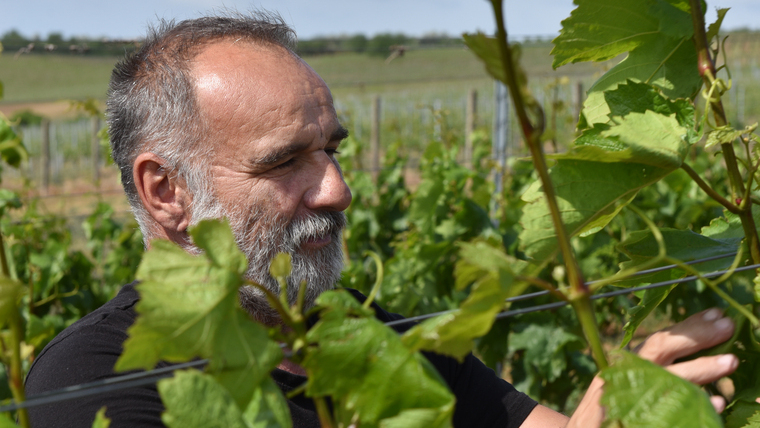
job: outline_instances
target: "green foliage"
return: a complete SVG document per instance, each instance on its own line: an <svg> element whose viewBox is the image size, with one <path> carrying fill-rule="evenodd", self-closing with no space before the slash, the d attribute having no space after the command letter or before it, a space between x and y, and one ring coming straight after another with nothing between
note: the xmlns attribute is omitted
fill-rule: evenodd
<svg viewBox="0 0 760 428"><path fill-rule="evenodd" d="M257 389L255 395L246 408L240 408L229 391L212 377L194 370L176 372L173 378L160 381L157 386L167 410L162 414L162 421L170 428L216 427L255 428L280 427L287 428L291 426L287 405L277 387L271 379L264 380L262 388Z"/></svg>
<svg viewBox="0 0 760 428"><path fill-rule="evenodd" d="M755 428L760 427L760 403L754 402L740 401L735 404L726 420L725 428Z"/></svg>
<svg viewBox="0 0 760 428"><path fill-rule="evenodd" d="M666 428L685 427L718 427L722 426L720 418L715 412L706 394L695 385L669 372L660 366L627 353L622 353L620 361L604 371L600 375L605 382L605 393L601 401L605 407L608 420L617 421L628 427Z"/></svg>
<svg viewBox="0 0 760 428"><path fill-rule="evenodd" d="M42 123L43 117L29 109L21 109L23 110L18 110L11 115L10 120L12 122L19 125L39 125Z"/></svg>
<svg viewBox="0 0 760 428"><path fill-rule="evenodd" d="M690 40L693 34L692 22L688 6L679 8L676 3L663 0L640 0L617 3L601 0L577 2L578 6L564 22L559 36L553 42L554 67L581 61L603 61L629 51L629 56L610 70L590 88L589 93L610 90L629 79L654 85L661 89L670 98L694 96L701 85L701 79L697 71L697 55ZM594 107L588 103L594 98L590 95L585 108ZM606 25L611 22L617 22L614 26ZM635 15L640 19L629 19Z"/></svg>
<svg viewBox="0 0 760 428"><path fill-rule="evenodd" d="M96 414L95 420L93 424L92 428L110 428L110 419L105 416L106 408L102 407Z"/></svg>
<svg viewBox="0 0 760 428"><path fill-rule="evenodd" d="M196 257L167 241L156 241L138 269L137 278L142 282L136 287L142 298L135 308L140 316L128 332L130 336L124 344L124 351L114 368L119 371L142 368L151 369L160 361L176 362L189 360L196 357L209 359L208 369L218 382L228 389L241 409L250 401L256 387L278 363L282 357L278 346L269 340L266 330L251 321L238 304L238 288L244 284L241 274L247 267L246 257L240 252L228 227L220 222L201 222L191 233L194 243L206 252L204 257ZM182 301L177 301L178 294L183 296Z"/></svg>
<svg viewBox="0 0 760 428"><path fill-rule="evenodd" d="M484 243L474 244L461 244L460 259L456 273L458 289L463 289L472 283L472 287L468 296L455 311L426 320L405 333L403 339L407 346L416 350L428 350L453 356L461 360L470 353L474 345L474 339L485 335L491 328L496 316L503 308L505 299L518 295L527 287L527 283L518 283L513 272L525 266L520 261L509 257L499 250Z"/></svg>
<svg viewBox="0 0 760 428"><path fill-rule="evenodd" d="M453 310L416 326L401 337L375 319L374 314L343 291L325 292L317 299L318 322L308 330L305 315L273 296L268 296L289 328L269 331L249 319L238 307L237 290L242 285L254 286L243 279L246 263L226 225L206 221L190 232L203 255L194 257L169 243L157 241L138 269L139 315L117 369L151 369L159 363L208 358L205 372L190 370L158 383L167 410L163 417L167 426L290 426L286 402L268 375L283 355L273 338L285 343L289 357L308 371L304 393L315 401L322 420L373 427L450 426L455 401L435 369L416 351L425 350L463 357L477 344L478 353L492 366L507 360L515 386L556 409L571 410L596 370L574 315L568 308L495 322L506 298L522 294L530 283L552 291L551 297L577 301L557 254L558 227L567 227L584 273L602 277L610 275L624 256L620 269L637 269L744 250L754 194L739 195L724 182L737 176L694 146L707 134L707 147L756 141L755 128L712 127L691 99L702 85L691 40L696 38L688 5L684 1L638 0L629 3L581 0L554 43L555 65L608 59L627 52L629 56L592 85L579 125L579 134L568 152L551 156L547 183L536 182L530 164L514 165L501 195L493 195L487 139L476 140L475 162L465 167L457 162L460 137L446 128L445 111L432 111L440 129L420 160L419 185L410 190L403 175L407 152L401 142L390 147L376 178L362 171L360 143L352 138L344 143L345 172L356 197L347 214L351 225L344 242L350 259L342 284L367 291L378 275L366 260L366 250L380 255L385 276L376 299L388 309L408 315ZM111 207L100 205L84 224L88 252L71 250L71 238L60 219L40 217L31 205L21 217L30 223L1 221L14 279L0 280L0 316L14 320L16 302L29 296L21 315L25 345L38 349L62 327L106 300L128 278L141 251L139 234L113 220ZM701 390L654 365L627 354L603 372L608 422L627 426L720 426L720 421ZM613 330L626 320L624 345L646 316L669 305L675 318L717 299L704 293L691 293L691 305L682 304L689 289L671 287L647 291L627 318L622 317L631 304L624 297L596 303L596 321ZM732 377L737 393L727 421L728 427L757 426L758 413L754 403L760 350L754 325L737 317L735 338L715 352L735 352L742 364ZM503 82L513 73L529 119L541 125L542 111L527 90L526 74L517 66L505 66L497 40L480 34L464 37L469 47L486 65L487 72ZM4 162L18 166L24 155L9 125L0 130ZM382 34L371 40L356 38L356 48L387 55L389 45L406 41ZM615 286L628 286L681 277L692 271L682 268L616 282ZM735 274L728 293L746 297L758 279ZM740 161L746 176L755 175L758 158L745 146ZM561 222L552 218L546 202L549 181L556 189ZM19 208L20 200L10 192L0 192L0 215ZM282 279L291 268L285 255L273 262L272 275ZM726 268L731 258L692 266L697 273ZM708 187L738 202L712 201L702 192ZM685 165L710 183L695 183L683 169ZM708 30L708 39L716 37L725 11ZM521 50L513 46L506 54L519 62ZM513 308L549 301L548 296ZM495 205L501 207L494 220L489 213ZM755 178L744 183L755 191ZM670 259L661 257L661 244Z"/></svg>
<svg viewBox="0 0 760 428"><path fill-rule="evenodd" d="M330 396L336 408L336 420L344 426L357 422L362 426L422 426L441 427L450 426L454 405L454 398L442 379L430 362L420 354L406 347L396 332L385 326L374 318L372 311L364 308L347 292L338 291L323 293L316 303L323 308L320 313L320 321L307 333L307 341L319 345L310 347L302 363L308 373L307 394L311 396ZM392 373L393 382L387 381Z"/></svg>

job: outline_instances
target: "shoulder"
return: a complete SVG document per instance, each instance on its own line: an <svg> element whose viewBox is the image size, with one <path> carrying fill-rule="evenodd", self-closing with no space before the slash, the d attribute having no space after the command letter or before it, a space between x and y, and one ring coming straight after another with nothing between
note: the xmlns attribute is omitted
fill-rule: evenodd
<svg viewBox="0 0 760 428"><path fill-rule="evenodd" d="M37 356L27 376L26 387L28 393L32 394L88 381L102 372L112 372L113 364L120 354L122 344L127 338L127 330L135 320L134 306L139 299L132 283L124 286L116 297L101 307L77 321L57 335Z"/></svg>
<svg viewBox="0 0 760 428"><path fill-rule="evenodd" d="M41 351L30 368L25 384L25 390L28 397L62 388L94 382L125 374L114 372L113 368L122 351L122 344L127 338L127 330L134 322L136 316L134 306L140 298L131 283L124 286L118 295L102 307L82 318L63 331ZM161 402L154 385L120 392L108 392L68 401L54 403L28 409L31 421L37 426L77 427L91 425L95 414L102 406L108 407L107 415L116 422L112 426L150 426L154 422L160 423ZM114 417L123 420L122 416L130 421L127 425L117 422ZM142 421L137 423L134 417Z"/></svg>

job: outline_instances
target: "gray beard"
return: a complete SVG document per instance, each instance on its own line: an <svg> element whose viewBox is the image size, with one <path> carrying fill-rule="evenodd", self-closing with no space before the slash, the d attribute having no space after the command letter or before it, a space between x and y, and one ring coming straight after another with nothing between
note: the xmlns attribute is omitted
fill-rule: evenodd
<svg viewBox="0 0 760 428"><path fill-rule="evenodd" d="M306 287L304 309L312 308L317 297L323 292L332 289L340 279L343 267L342 232L347 222L344 212L326 211L314 212L309 215L288 220L279 214L271 214L260 208L262 204L257 202L250 211L221 207L218 201L199 197L192 207L192 225L204 219L227 217L238 246L248 259L247 279L263 286L276 295L280 294L280 284L268 273L271 260L279 253L291 254L292 271L287 280L287 297L291 306L296 304L300 284L305 281ZM246 285L240 288L239 294L241 307L259 322L271 326L281 323L279 314L269 305L263 292L255 287ZM330 244L315 250L302 249L302 244L308 240L322 238L330 235ZM198 248L189 250L198 253Z"/></svg>

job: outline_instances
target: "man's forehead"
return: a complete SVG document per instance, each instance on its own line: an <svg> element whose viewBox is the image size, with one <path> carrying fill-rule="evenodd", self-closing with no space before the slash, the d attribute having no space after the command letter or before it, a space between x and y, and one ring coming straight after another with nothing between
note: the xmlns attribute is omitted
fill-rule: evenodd
<svg viewBox="0 0 760 428"><path fill-rule="evenodd" d="M191 65L191 70L197 89L201 94L205 92L218 93L223 90L244 89L228 86L234 84L246 84L249 90L257 86L263 86L270 80L272 84L284 73L297 75L300 67L300 59L294 58L290 52L280 46L263 46L249 42L225 40L211 44L201 51L194 59Z"/></svg>
<svg viewBox="0 0 760 428"><path fill-rule="evenodd" d="M210 46L196 58L193 69L197 97L200 109L210 131L220 143L237 148L256 142L255 154L251 152L251 157L268 156L265 152L291 150L289 146L320 141L324 144L329 141L342 139L339 125L329 90L319 76L307 65L284 48L278 47L263 47L245 43L239 44L227 41Z"/></svg>
<svg viewBox="0 0 760 428"><path fill-rule="evenodd" d="M285 48L273 45L263 46L248 42L237 42L230 40L213 43L197 56L191 67L195 84L197 98L201 109L212 122L217 119L225 121L229 114L235 114L246 109L248 114L258 109L257 116L266 115L272 112L298 108L310 98L306 95L319 91L324 92L329 103L333 103L326 86L311 68Z"/></svg>

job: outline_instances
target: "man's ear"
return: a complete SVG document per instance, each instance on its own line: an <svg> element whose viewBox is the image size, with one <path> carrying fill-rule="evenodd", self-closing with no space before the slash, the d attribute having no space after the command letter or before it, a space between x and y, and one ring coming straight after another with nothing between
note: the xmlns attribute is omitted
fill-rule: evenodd
<svg viewBox="0 0 760 428"><path fill-rule="evenodd" d="M186 230L190 222L190 216L189 209L192 199L186 188L184 181L163 167L167 162L156 154L145 152L137 156L133 165L133 179L138 193L144 207L156 223L163 237L179 243L187 240Z"/></svg>

